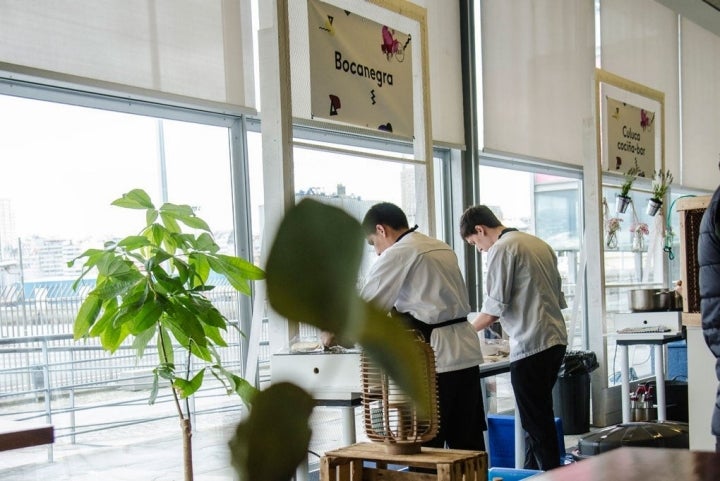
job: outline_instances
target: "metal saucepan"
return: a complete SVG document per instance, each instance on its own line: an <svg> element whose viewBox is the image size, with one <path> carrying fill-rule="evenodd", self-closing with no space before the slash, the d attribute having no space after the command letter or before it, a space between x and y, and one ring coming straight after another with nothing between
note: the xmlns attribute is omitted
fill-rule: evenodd
<svg viewBox="0 0 720 481"><path fill-rule="evenodd" d="M630 307L633 312L646 311L652 311L675 310L675 292L663 289L634 289L629 292Z"/></svg>

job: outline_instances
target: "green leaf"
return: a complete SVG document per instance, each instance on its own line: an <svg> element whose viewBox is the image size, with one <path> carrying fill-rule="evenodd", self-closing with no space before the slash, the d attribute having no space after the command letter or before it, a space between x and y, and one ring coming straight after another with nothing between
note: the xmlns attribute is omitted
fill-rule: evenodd
<svg viewBox="0 0 720 481"><path fill-rule="evenodd" d="M130 331L133 335L138 335L148 330L154 332L154 327L161 315L163 311L162 305L158 303L152 298L149 298L141 307L134 316L133 321L131 324Z"/></svg>
<svg viewBox="0 0 720 481"><path fill-rule="evenodd" d="M158 354L161 363L174 364L174 353L172 340L166 328L161 325L158 329L157 346L158 350Z"/></svg>
<svg viewBox="0 0 720 481"><path fill-rule="evenodd" d="M207 259L212 270L220 274L224 275L233 287L240 292L249 295L251 292L248 279L257 280L264 278L264 273L262 269L243 259L225 255L218 255L216 256L208 256Z"/></svg>
<svg viewBox="0 0 720 481"><path fill-rule="evenodd" d="M151 225L157 220L158 216L159 215L157 210L153 208L152 209L148 209L146 212L146 225L150 226Z"/></svg>
<svg viewBox="0 0 720 481"><path fill-rule="evenodd" d="M204 346L207 344L202 325L195 310L191 310L181 303L181 299L175 298L171 300L172 307L172 311L170 319L177 329L182 330L183 334L200 346Z"/></svg>
<svg viewBox="0 0 720 481"><path fill-rule="evenodd" d="M74 339L77 340L86 336L89 332L91 327L99 315L102 302L98 296L90 294L83 302L78 312L73 328Z"/></svg>
<svg viewBox="0 0 720 481"><path fill-rule="evenodd" d="M156 367L153 371L162 378L169 380L172 382L175 378L175 368L174 364L168 363L162 363Z"/></svg>
<svg viewBox="0 0 720 481"><path fill-rule="evenodd" d="M208 339L209 339L213 342L218 346L223 347L227 347L227 344L218 328L210 325L204 324L203 328Z"/></svg>
<svg viewBox="0 0 720 481"><path fill-rule="evenodd" d="M225 329L227 325L227 319L215 308L209 303L208 309L204 311L201 317L202 323L212 326L216 328Z"/></svg>
<svg viewBox="0 0 720 481"><path fill-rule="evenodd" d="M219 247L214 240L212 236L208 233L202 233L197 237L196 242L195 248L199 251L205 252L213 254L219 252Z"/></svg>
<svg viewBox="0 0 720 481"><path fill-rule="evenodd" d="M193 343L191 344L190 353L195 356L204 361L209 362L213 362L213 352L210 348L210 346L205 339L203 346Z"/></svg>
<svg viewBox="0 0 720 481"><path fill-rule="evenodd" d="M246 260L238 257L219 254L215 257L222 262L226 267L226 272L237 277L243 277L250 280L260 280L265 278L265 273L261 268Z"/></svg>
<svg viewBox="0 0 720 481"><path fill-rule="evenodd" d="M134 189L124 195L120 198L115 200L110 204L120 207L134 209L155 209L148 194L143 189Z"/></svg>
<svg viewBox="0 0 720 481"><path fill-rule="evenodd" d="M403 323L390 318L383 312L366 303L362 321L353 326L360 331L350 333L350 337L357 340L362 346L365 353L385 372L396 382L398 386L414 400L419 411L424 414L429 402L430 394L428 390L426 359L422 351L423 341L418 341L416 336Z"/></svg>
<svg viewBox="0 0 720 481"><path fill-rule="evenodd" d="M176 221L175 217L165 212L160 211L160 217L166 229L170 232L181 232L181 229Z"/></svg>
<svg viewBox="0 0 720 481"><path fill-rule="evenodd" d="M314 404L313 399L299 387L289 383L277 383L258 393L254 400L249 416L239 424L233 437L229 443L232 463L238 472L240 479L271 481L286 481L292 478L299 463L307 457L307 448L312 434L308 423Z"/></svg>
<svg viewBox="0 0 720 481"><path fill-rule="evenodd" d="M102 347L111 353L114 353L120 346L130 333L128 328L123 324L117 326L113 323L109 323L100 335L100 339Z"/></svg>
<svg viewBox="0 0 720 481"><path fill-rule="evenodd" d="M238 394L243 401L246 406L252 405L256 397L259 392L254 386L244 379L231 373L228 377L232 382L232 388L234 392Z"/></svg>
<svg viewBox="0 0 720 481"><path fill-rule="evenodd" d="M166 229L162 226L158 224L152 224L149 230L145 234L150 240L153 245L161 245L166 237ZM169 251L169 249L165 249Z"/></svg>
<svg viewBox="0 0 720 481"><path fill-rule="evenodd" d="M148 401L148 405L153 405L157 397L159 389L159 376L156 370L153 370L153 381L150 394Z"/></svg>
<svg viewBox="0 0 720 481"><path fill-rule="evenodd" d="M186 380L181 378L177 378L173 381L173 385L180 395L181 398L187 398L193 394L201 387L204 377L205 370L201 369L191 380Z"/></svg>
<svg viewBox="0 0 720 481"><path fill-rule="evenodd" d="M136 351L137 358L142 358L145 350L147 346L154 336L156 331L155 329L146 329L145 331L138 333L133 341L132 346Z"/></svg>
<svg viewBox="0 0 720 481"><path fill-rule="evenodd" d="M270 251L266 269L268 299L275 310L287 318L312 324L321 329L338 332L347 321L355 305L357 277L362 256L364 236L360 224L355 219L340 209L306 198L287 212L280 226Z"/></svg>
<svg viewBox="0 0 720 481"><path fill-rule="evenodd" d="M117 245L124 248L128 250L133 250L151 245L152 245L147 237L143 236L129 236L120 240Z"/></svg>
<svg viewBox="0 0 720 481"><path fill-rule="evenodd" d="M107 277L100 281L98 283L91 293L92 294L97 296L104 300L113 299L124 294L137 286L137 281L144 282L142 277L131 280L125 280L125 275L119 278L113 277Z"/></svg>
<svg viewBox="0 0 720 481"><path fill-rule="evenodd" d="M196 287L205 283L209 277L210 267L207 256L197 252L189 254L188 263L189 266L194 269L195 277L192 282L193 287Z"/></svg>
<svg viewBox="0 0 720 481"><path fill-rule="evenodd" d="M117 298L112 298L107 300L103 304L103 313L91 328L89 333L91 337L97 337L101 335L103 331L107 328L108 324L111 324L118 313L118 303Z"/></svg>

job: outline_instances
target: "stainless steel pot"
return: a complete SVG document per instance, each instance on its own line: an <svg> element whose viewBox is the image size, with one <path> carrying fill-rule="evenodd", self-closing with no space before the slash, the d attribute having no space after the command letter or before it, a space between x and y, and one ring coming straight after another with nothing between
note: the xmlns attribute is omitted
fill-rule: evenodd
<svg viewBox="0 0 720 481"><path fill-rule="evenodd" d="M669 290L662 290L657 293L657 310L675 310L676 306L676 292Z"/></svg>
<svg viewBox="0 0 720 481"><path fill-rule="evenodd" d="M634 289L629 292L630 309L633 311L651 311L656 310L656 294L660 291L657 289Z"/></svg>
<svg viewBox="0 0 720 481"><path fill-rule="evenodd" d="M630 308L633 312L675 310L675 292L669 290L659 289L634 289L629 292L630 298Z"/></svg>

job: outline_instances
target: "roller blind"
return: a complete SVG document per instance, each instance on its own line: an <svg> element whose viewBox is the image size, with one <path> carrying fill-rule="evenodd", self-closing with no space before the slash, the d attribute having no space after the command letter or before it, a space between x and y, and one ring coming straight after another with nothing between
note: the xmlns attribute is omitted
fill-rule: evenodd
<svg viewBox="0 0 720 481"><path fill-rule="evenodd" d="M718 186L717 165L720 150L720 137L717 132L720 121L720 55L720 38L686 19L682 21L682 93L683 173L682 182L684 186L712 190Z"/></svg>
<svg viewBox="0 0 720 481"><path fill-rule="evenodd" d="M592 80L594 73L594 17L593 2L589 0L484 0L480 3L481 25L483 124L483 145L485 149L581 165L583 161L583 122L592 118Z"/></svg>
<svg viewBox="0 0 720 481"><path fill-rule="evenodd" d="M56 0L52 1L0 0L0 62L73 76L94 81L108 82L120 87L129 87L238 106L255 108L249 0Z"/></svg>
<svg viewBox="0 0 720 481"><path fill-rule="evenodd" d="M637 0L630 2L623 0L602 0L600 9L601 35L602 69L664 93L665 97L665 165L675 173L679 172L679 99L678 66L678 38L677 17L674 12L653 0Z"/></svg>

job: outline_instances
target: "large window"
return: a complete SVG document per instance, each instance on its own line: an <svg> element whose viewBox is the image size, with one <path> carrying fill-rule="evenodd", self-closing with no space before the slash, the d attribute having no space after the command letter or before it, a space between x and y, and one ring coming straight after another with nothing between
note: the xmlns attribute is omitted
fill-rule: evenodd
<svg viewBox="0 0 720 481"><path fill-rule="evenodd" d="M345 133L335 133L296 126L293 152L295 201L308 197L341 208L360 222L371 206L379 202L392 202L401 207L407 215L410 226L418 223L420 231L429 233L428 225L423 220L429 215L425 199L426 181L426 169L424 164L412 160L412 148L410 144ZM248 135L249 164L252 180L251 184L252 212L262 212L264 197L262 187L262 144L260 134L250 131ZM444 238L443 221L446 217L442 200L442 179L448 151L437 148L434 155L436 210L436 237ZM258 256L263 227L261 215L254 215L253 234L255 252ZM374 250L368 245L359 273L358 285L362 284L365 272L376 258ZM301 335L311 336L316 335L316 330L304 324L301 328ZM270 346L271 352L285 346Z"/></svg>
<svg viewBox="0 0 720 481"><path fill-rule="evenodd" d="M650 179L636 180L630 193L632 201L625 212L618 212L615 200L619 190L618 185L608 178L603 186L604 228L603 232L606 312L605 334L607 341L608 384L611 386L620 382L618 351L615 340L617 329L622 326L617 322L618 314L633 313L629 294L635 289L673 289L680 278L680 258L679 219L674 205L678 198L697 193L682 189L673 189L668 196L668 205L654 217L647 214L647 206L650 195ZM631 380L654 376L654 359L651 345L634 345L629 347L629 359ZM641 312L637 315L652 324L652 313ZM622 316L625 323L629 318Z"/></svg>
<svg viewBox="0 0 720 481"><path fill-rule="evenodd" d="M107 434L111 428L147 422L144 432L153 436L177 435L175 407L168 390L162 389L154 406L147 405L154 361L154 347L150 347L141 361L127 343L110 357L95 341L77 342L72 339L74 318L88 288L75 292L71 286L81 267L69 268L66 263L89 248L102 248L104 241L138 233L145 223L144 212L112 207L111 202L135 187L146 190L157 206L166 201L190 205L209 224L222 251L234 254L242 236L236 235L235 219L249 213L234 213L235 200L247 192L233 192L233 184L245 185L233 176L231 152L240 151L231 145L238 119L140 104L66 93L63 99L81 104L113 104L119 109L139 111L144 115L19 97L0 95L0 224L0 407L3 417L44 420L54 425L56 441L49 452L60 458L71 450L76 438L87 445L103 446L111 437L121 443L123 436ZM195 427L213 427L218 421L206 415L232 410L239 416L237 399L226 395L224 387L210 379L191 401ZM239 292L218 282L208 295L230 321L247 321ZM229 347L219 349L225 367L243 376L244 340L235 328L225 334ZM3 460L0 471L28 460L15 450Z"/></svg>
<svg viewBox="0 0 720 481"><path fill-rule="evenodd" d="M141 188L147 191L157 205L167 201L191 205L210 225L225 251L235 253L228 128L155 118L0 95L0 110L8 114L0 117L0 256L0 290L6 303L21 295L26 299L41 296L65 295L68 287L79 271L79 265L70 270L65 263L89 247L101 247L105 240L133 234L143 226L143 214L112 207L111 202L133 188ZM0 324L3 335L9 336L41 333L49 327L16 319L4 319ZM55 332L72 332L70 326L60 327L54 322Z"/></svg>
<svg viewBox="0 0 720 481"><path fill-rule="evenodd" d="M497 166L481 165L480 170L480 201L491 208L505 226L514 227L538 236L552 246L558 255L558 264L563 280L563 287L569 307L574 303L578 279L581 219L581 184L579 178L560 173L548 174L530 170L513 170ZM578 311L573 343L577 348L583 345L581 311ZM569 326L572 309L568 309L566 313ZM483 253L483 279L485 274L485 253Z"/></svg>

